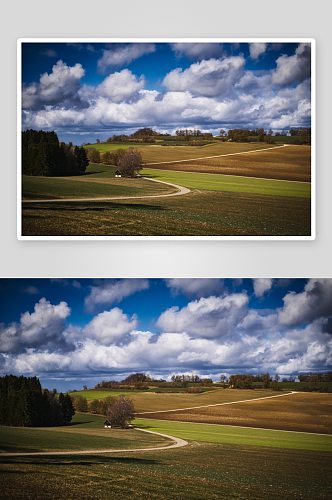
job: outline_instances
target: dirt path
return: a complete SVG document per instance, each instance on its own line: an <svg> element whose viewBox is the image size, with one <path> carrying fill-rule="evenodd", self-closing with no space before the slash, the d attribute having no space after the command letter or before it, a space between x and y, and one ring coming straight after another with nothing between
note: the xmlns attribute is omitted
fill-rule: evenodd
<svg viewBox="0 0 332 500"><path fill-rule="evenodd" d="M150 179L143 177L148 180L165 184L173 187L179 190L173 193L168 194L152 195L139 196L121 197L110 197L88 198L77 198L45 199L22 200L22 203L40 203L71 202L101 201L120 200L135 199L156 198L167 197L188 194L190 191L190 189L178 185L163 181L154 179Z"/></svg>
<svg viewBox="0 0 332 500"><path fill-rule="evenodd" d="M140 431L149 433L163 437L168 438L176 442L175 443L167 446L138 449L118 449L96 450L70 451L37 452L19 453L0 453L0 457L34 456L60 455L87 454L115 453L119 453L121 452L125 453L129 452L146 451L161 451L167 449L182 447L188 445L188 442L182 439L172 436L142 429L135 428Z"/></svg>

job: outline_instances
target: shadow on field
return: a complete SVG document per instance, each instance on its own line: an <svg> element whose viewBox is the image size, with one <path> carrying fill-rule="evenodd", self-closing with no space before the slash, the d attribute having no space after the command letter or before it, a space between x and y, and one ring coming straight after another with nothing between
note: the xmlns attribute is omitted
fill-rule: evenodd
<svg viewBox="0 0 332 500"><path fill-rule="evenodd" d="M51 204L43 204L42 202L34 204L29 204L29 206L24 206L24 211L34 210L49 211L64 211L62 210L71 211L95 211L100 212L113 210L117 210L125 208L131 208L149 210L154 211L165 210L166 208L159 205L150 205L142 203L124 203L102 202L98 202L98 206L89 206L89 204L96 203L95 200L92 202L88 201L84 202L84 206L80 205L79 206L79 202L64 202L57 204L56 202ZM30 217L27 213L26 217Z"/></svg>
<svg viewBox="0 0 332 500"><path fill-rule="evenodd" d="M87 176L92 175L99 174L103 173L108 172L106 168L105 170L89 172L80 173L79 175L80 177L83 176ZM76 177L74 176L70 176L74 178Z"/></svg>
<svg viewBox="0 0 332 500"><path fill-rule="evenodd" d="M37 449L20 447L20 450L18 451L17 447L8 445L2 445L2 451L5 453L36 453L40 451L40 449L36 448ZM0 457L1 459L1 455L0 453Z"/></svg>
<svg viewBox="0 0 332 500"><path fill-rule="evenodd" d="M63 457L63 459L56 457L49 457L51 456L37 458L27 457L22 458L18 457L14 457L2 459L0 454L0 463L8 465L46 465L48 464L54 466L69 466L67 465L76 466L95 466L101 464L106 466L107 464L112 465L116 463L131 465L157 465L161 463L159 460L142 459L129 457L116 457L110 456L110 457L90 455L86 454L86 460L84 460L80 457L76 461L74 457ZM14 471L12 472L20 473L20 471Z"/></svg>
<svg viewBox="0 0 332 500"><path fill-rule="evenodd" d="M94 423L94 420L90 421L86 421L72 422L66 424L66 428L68 426L72 426L85 424Z"/></svg>

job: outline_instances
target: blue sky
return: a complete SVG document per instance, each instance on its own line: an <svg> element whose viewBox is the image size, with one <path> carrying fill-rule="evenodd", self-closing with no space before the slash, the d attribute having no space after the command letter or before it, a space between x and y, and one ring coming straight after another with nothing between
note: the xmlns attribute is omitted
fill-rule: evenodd
<svg viewBox="0 0 332 500"><path fill-rule="evenodd" d="M63 390L81 389L84 384L93 387L103 380L121 380L131 373L143 372L157 378L169 379L175 373L197 374L218 380L221 374L267 372L284 376L332 369L332 279L201 279L72 279L0 279L1 316L0 321L0 375L11 374L39 377L44 388Z"/></svg>
<svg viewBox="0 0 332 500"><path fill-rule="evenodd" d="M177 128L193 128L219 135L220 129L262 127L276 131L287 130L292 127L311 127L311 43L268 43L264 41L253 43L170 42L93 43L88 41L67 43L26 42L22 44L22 129L55 130L60 140L80 145L85 142L95 142L97 138L102 141L115 134L129 134L142 127L149 127L164 133L174 133Z"/></svg>

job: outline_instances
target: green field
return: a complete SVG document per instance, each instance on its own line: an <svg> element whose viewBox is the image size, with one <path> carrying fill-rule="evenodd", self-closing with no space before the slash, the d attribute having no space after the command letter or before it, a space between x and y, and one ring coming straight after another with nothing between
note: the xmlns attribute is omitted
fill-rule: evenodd
<svg viewBox="0 0 332 500"><path fill-rule="evenodd" d="M144 169L140 173L146 177L176 184L189 188L216 191L244 193L259 194L263 194L275 196L290 196L311 198L311 183L305 183L275 180L271 179L259 179L247 177L240 177L217 174L202 174L196 173L176 172L148 169Z"/></svg>
<svg viewBox="0 0 332 500"><path fill-rule="evenodd" d="M102 399L110 396L113 397L117 397L122 394L131 395L136 393L137 395L137 390L122 390L124 391L118 390L95 390L91 389L93 390L87 390L71 392L70 396L74 397L79 395L82 396L87 399L87 401L98 399Z"/></svg>
<svg viewBox="0 0 332 500"><path fill-rule="evenodd" d="M306 499L325 500L331 499L332 493L331 453L308 450L299 450L199 442L191 442L188 446L173 450L127 453L111 455L91 455L64 457L0 458L0 486L3 499L28 500L47 500L52 499L81 500L144 500L148 499L169 500L254 500Z"/></svg>
<svg viewBox="0 0 332 500"><path fill-rule="evenodd" d="M83 146L85 147L83 148L94 148L98 150L99 152L114 151L118 149L124 149L140 147L141 145L137 143L131 143L127 142L129 143L97 143Z"/></svg>
<svg viewBox="0 0 332 500"><path fill-rule="evenodd" d="M158 183L152 183L144 179L123 179L114 178L115 167L108 167L93 164L88 167L85 175L72 178L57 178L24 176L22 180L22 199L77 198L125 196L144 196L174 192L174 189ZM277 196L292 196L309 198L311 194L311 183L304 183L264 179L260 179L222 175L201 174L181 172L174 172L159 170L145 169L140 172L144 177L171 183L194 189L202 190L262 194Z"/></svg>
<svg viewBox="0 0 332 500"><path fill-rule="evenodd" d="M165 446L173 443L170 440L162 437L146 433L133 429L104 429L103 424L106 417L97 415L77 413L73 418L71 424L67 426L44 428L40 428L6 427L0 426L0 458L2 453L48 452L94 450L145 448Z"/></svg>
<svg viewBox="0 0 332 500"><path fill-rule="evenodd" d="M174 422L140 419L134 421L135 426L146 429L178 437L186 440L219 443L223 443L284 448L324 451L332 452L332 436L326 435L298 433L294 432L276 431L271 430L217 425Z"/></svg>
<svg viewBox="0 0 332 500"><path fill-rule="evenodd" d="M149 199L80 202L40 203L23 204L22 213L22 236L29 236L156 236L311 236L311 202L309 198L290 197L204 190L192 190L189 194L167 198Z"/></svg>
<svg viewBox="0 0 332 500"><path fill-rule="evenodd" d="M143 179L114 178L115 167L107 167L100 165L90 164L85 175L65 178L51 177L42 177L22 176L22 199L28 200L33 199L80 198L109 197L144 196L172 193L176 190L169 186Z"/></svg>

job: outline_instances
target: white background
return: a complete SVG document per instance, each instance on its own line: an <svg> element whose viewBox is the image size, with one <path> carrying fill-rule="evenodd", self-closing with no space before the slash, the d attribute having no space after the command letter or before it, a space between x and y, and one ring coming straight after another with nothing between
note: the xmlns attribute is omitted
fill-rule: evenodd
<svg viewBox="0 0 332 500"><path fill-rule="evenodd" d="M226 0L126 0L122 1L43 0L34 1L11 0L2 11L3 26L1 32L2 57L1 62L1 163L0 194L1 240L0 277L267 277L332 277L331 241L332 192L331 129L331 50L330 23L332 2L328 0ZM316 38L317 113L316 166L316 241L94 241L18 241L16 235L17 218L16 197L16 48L17 38L134 38L139 37L210 38Z"/></svg>

